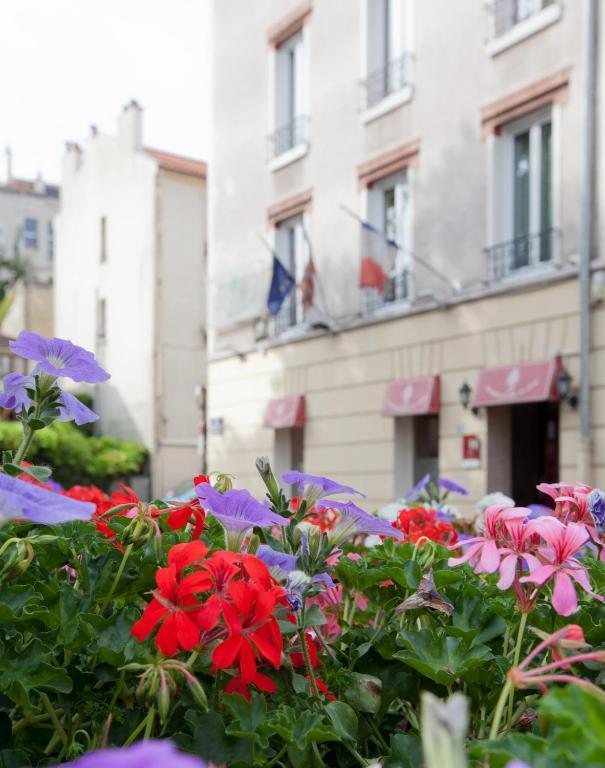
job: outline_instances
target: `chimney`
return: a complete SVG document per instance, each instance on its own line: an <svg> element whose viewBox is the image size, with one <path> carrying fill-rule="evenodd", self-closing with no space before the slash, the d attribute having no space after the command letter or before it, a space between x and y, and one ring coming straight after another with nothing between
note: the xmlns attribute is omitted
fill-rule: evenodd
<svg viewBox="0 0 605 768"><path fill-rule="evenodd" d="M2 160L2 166L0 169L0 183L5 184L9 184L13 178L12 167L12 151L10 147L6 145L4 152L4 156Z"/></svg>
<svg viewBox="0 0 605 768"><path fill-rule="evenodd" d="M124 106L118 122L118 133L120 142L124 147L134 151L139 151L142 147L142 109L136 100L132 99L128 104Z"/></svg>
<svg viewBox="0 0 605 768"><path fill-rule="evenodd" d="M43 179L41 172L39 171L34 181L33 188L35 193L41 195L45 194L46 190L46 186Z"/></svg>

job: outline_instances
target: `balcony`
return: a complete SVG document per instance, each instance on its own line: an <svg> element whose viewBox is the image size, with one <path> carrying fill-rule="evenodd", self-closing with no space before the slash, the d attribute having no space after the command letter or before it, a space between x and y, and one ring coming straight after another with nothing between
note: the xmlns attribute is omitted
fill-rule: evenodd
<svg viewBox="0 0 605 768"><path fill-rule="evenodd" d="M300 156L305 153L308 146L309 136L309 116L303 115L295 118L287 124L280 127L272 134L268 135L268 160L271 164L285 155L292 153L298 149L304 150ZM298 160L298 156L294 158Z"/></svg>
<svg viewBox="0 0 605 768"><path fill-rule="evenodd" d="M508 241L499 243L484 249L487 257L488 282L498 282L516 276L528 275L557 263L557 257L560 231L555 229L549 229L539 233L521 236Z"/></svg>
<svg viewBox="0 0 605 768"><path fill-rule="evenodd" d="M411 295L411 275L409 270L404 270L394 274L387 279L382 294L375 288L361 288L361 316L367 317L375 314L384 308L397 305L397 303L410 301Z"/></svg>
<svg viewBox="0 0 605 768"><path fill-rule="evenodd" d="M412 57L411 53L406 53L396 59L389 61L386 65L375 70L362 82L362 109L368 111L375 107L388 97L411 87L411 73Z"/></svg>

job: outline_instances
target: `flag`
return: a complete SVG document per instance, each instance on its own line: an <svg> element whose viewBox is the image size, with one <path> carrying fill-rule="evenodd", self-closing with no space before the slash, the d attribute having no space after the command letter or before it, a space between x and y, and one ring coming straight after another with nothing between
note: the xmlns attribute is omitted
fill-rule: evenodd
<svg viewBox="0 0 605 768"><path fill-rule="evenodd" d="M386 282L394 270L399 250L397 244L366 221L361 223L361 254L360 287L365 288L374 288L382 295Z"/></svg>
<svg viewBox="0 0 605 768"><path fill-rule="evenodd" d="M274 316L278 314L284 301L295 285L295 280L275 255L273 255L273 267L272 276L267 303L270 314Z"/></svg>
<svg viewBox="0 0 605 768"><path fill-rule="evenodd" d="M324 294L322 288L312 255L308 259L300 286L302 303L304 311L305 320L313 327L329 327L331 324L329 314L327 310Z"/></svg>

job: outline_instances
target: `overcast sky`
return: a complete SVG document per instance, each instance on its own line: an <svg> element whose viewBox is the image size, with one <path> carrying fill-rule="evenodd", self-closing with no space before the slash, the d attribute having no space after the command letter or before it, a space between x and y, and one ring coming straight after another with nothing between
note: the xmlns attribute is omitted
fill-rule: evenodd
<svg viewBox="0 0 605 768"><path fill-rule="evenodd" d="M0 90L0 149L9 144L13 151L13 174L31 178L40 170L48 181L60 181L60 162L65 140L82 141L88 133L90 124L96 124L101 132L114 133L116 120L123 104L135 97L143 108L143 138L146 145L204 159L208 153L208 89L210 0L0 0L0 69L2 84Z"/></svg>

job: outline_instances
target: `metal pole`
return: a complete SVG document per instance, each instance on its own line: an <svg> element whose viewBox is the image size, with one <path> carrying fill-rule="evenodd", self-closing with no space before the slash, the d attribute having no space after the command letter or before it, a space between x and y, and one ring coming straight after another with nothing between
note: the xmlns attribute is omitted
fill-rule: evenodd
<svg viewBox="0 0 605 768"><path fill-rule="evenodd" d="M590 418L590 263L593 252L593 227L595 164L596 63L597 45L597 0L584 0L584 79L583 140L581 145L582 157L580 231L580 264L579 287L580 327L580 430L579 480L590 484L591 465Z"/></svg>

